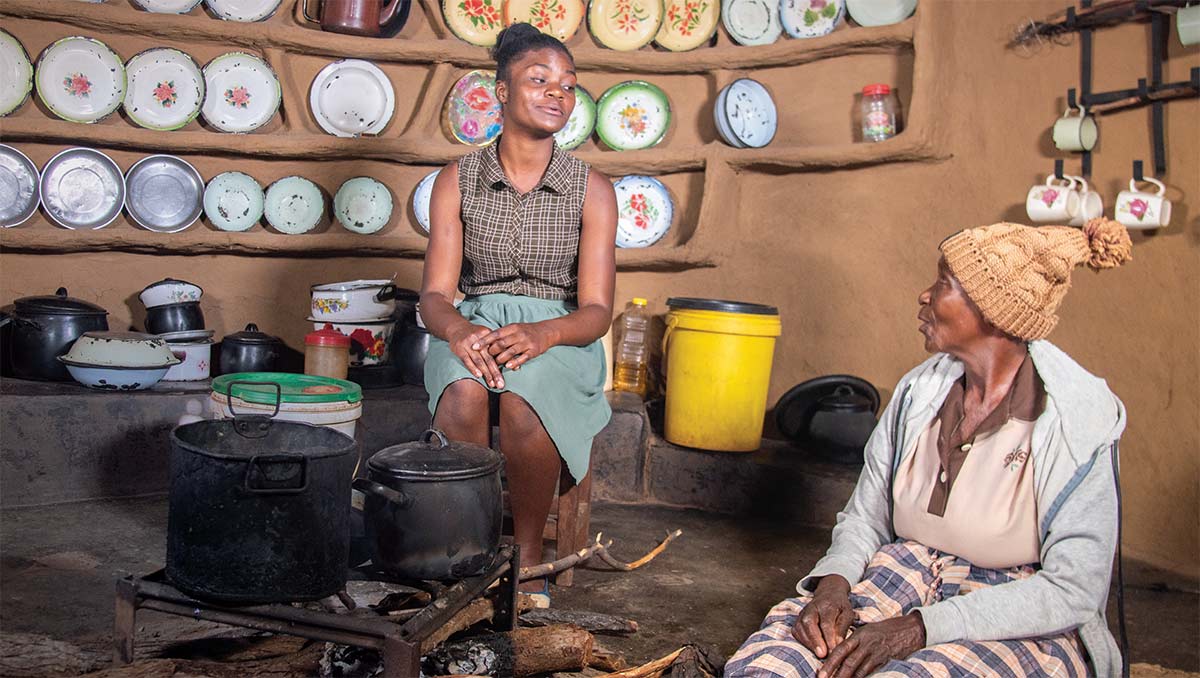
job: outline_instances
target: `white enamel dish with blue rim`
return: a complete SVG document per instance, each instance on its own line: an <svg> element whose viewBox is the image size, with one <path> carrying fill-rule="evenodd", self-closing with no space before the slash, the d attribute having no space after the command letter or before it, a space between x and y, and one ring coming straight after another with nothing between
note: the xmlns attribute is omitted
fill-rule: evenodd
<svg viewBox="0 0 1200 678"><path fill-rule="evenodd" d="M733 132L729 124L726 114L726 102L729 92L729 85L721 90L713 107L714 121L719 135L724 142L738 149L746 147Z"/></svg>
<svg viewBox="0 0 1200 678"><path fill-rule="evenodd" d="M273 118L281 103L281 87L276 74L264 60L256 56L241 52L230 52L214 58L203 68L206 90L206 94L201 111L204 121L222 132L241 133L250 132L266 124Z"/></svg>
<svg viewBox="0 0 1200 678"><path fill-rule="evenodd" d="M674 203L666 186L656 178L639 175L627 175L614 184L618 209L618 219L616 245L623 248L638 248L647 247L659 241L670 229L674 215Z"/></svg>
<svg viewBox="0 0 1200 678"><path fill-rule="evenodd" d="M242 172L230 171L218 175L210 180L204 192L203 203L205 215L210 224L223 231L239 232L250 229L262 218L264 210L264 192L256 180Z"/></svg>
<svg viewBox="0 0 1200 678"><path fill-rule="evenodd" d="M46 48L39 57L35 73L35 81L38 97L51 112L64 120L81 123L93 123L101 120L116 111L124 99L126 87L126 71L120 57L103 42L87 37L73 36L58 40Z"/></svg>
<svg viewBox="0 0 1200 678"><path fill-rule="evenodd" d="M171 131L185 126L198 116L205 98L206 85L201 69L188 54L173 48L153 48L135 55L126 64L128 85L123 104L127 116L135 123L144 128L162 131Z"/></svg>
<svg viewBox="0 0 1200 678"><path fill-rule="evenodd" d="M779 0L723 0L721 12L721 19L726 30L734 41L742 45L753 46L771 44L777 41L783 32L779 17Z"/></svg>
<svg viewBox="0 0 1200 678"><path fill-rule="evenodd" d="M441 170L435 170L424 177L417 186L413 195L413 207L414 215L418 223L426 233L430 233L430 204L433 184Z"/></svg>
<svg viewBox="0 0 1200 678"><path fill-rule="evenodd" d="M743 77L727 86L727 94L723 101L724 115L728 130L743 147L760 148L766 146L774 138L778 124L778 118L776 106L768 90L760 82Z"/></svg>
<svg viewBox="0 0 1200 678"><path fill-rule="evenodd" d="M393 208L393 199L390 191L384 184L371 177L355 177L343 183L334 197L334 214L339 223L348 230L362 234L376 233L387 225L391 219Z"/></svg>
<svg viewBox="0 0 1200 678"><path fill-rule="evenodd" d="M596 120L596 102L587 90L578 85L575 89L576 97L576 103L575 107L563 128L555 134L556 144L566 150L572 150L580 146L588 140L594 131Z"/></svg>
<svg viewBox="0 0 1200 678"><path fill-rule="evenodd" d="M824 36L832 32L842 20L845 10L845 0L780 0L779 7L780 21L784 30L791 38L808 38Z"/></svg>
<svg viewBox="0 0 1200 678"><path fill-rule="evenodd" d="M27 53L20 41L6 31L0 28L0 117L6 116L19 108L28 98L33 88L34 70Z"/></svg>
<svg viewBox="0 0 1200 678"><path fill-rule="evenodd" d="M318 186L310 180L297 176L289 176L274 182L266 191L264 213L269 224L280 232L293 235L305 233L316 227L324 215L325 203L323 194Z"/></svg>

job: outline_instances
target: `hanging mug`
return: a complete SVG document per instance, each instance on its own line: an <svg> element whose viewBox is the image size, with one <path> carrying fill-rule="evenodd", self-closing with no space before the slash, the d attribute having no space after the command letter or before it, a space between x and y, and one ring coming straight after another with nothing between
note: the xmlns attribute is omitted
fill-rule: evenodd
<svg viewBox="0 0 1200 678"><path fill-rule="evenodd" d="M1116 220L1131 229L1153 229L1169 225L1172 206L1171 201L1165 198L1165 185L1160 181L1152 177L1144 177L1144 181L1157 186L1157 193L1140 192L1137 188L1137 180L1130 179L1129 190L1120 192L1115 205L1114 214Z"/></svg>
<svg viewBox="0 0 1200 678"><path fill-rule="evenodd" d="M1027 214L1032 221L1043 223L1066 223L1078 214L1080 197L1075 189L1076 181L1072 178L1064 177L1065 184L1056 183L1056 177L1052 174L1046 178L1045 183L1036 185L1029 189L1026 201Z"/></svg>
<svg viewBox="0 0 1200 678"><path fill-rule="evenodd" d="M1090 189L1086 180L1080 176L1068 176L1080 185L1079 196L1079 209L1075 216L1070 220L1069 225L1074 226L1083 226L1087 221L1103 216L1103 198L1095 191Z"/></svg>
<svg viewBox="0 0 1200 678"><path fill-rule="evenodd" d="M1182 45L1189 46L1200 43L1200 4L1180 8L1176 14L1176 26L1179 39Z"/></svg>
<svg viewBox="0 0 1200 678"><path fill-rule="evenodd" d="M1053 140L1055 145L1059 150L1070 151L1092 151L1098 140L1098 127L1095 117L1087 114L1085 108L1080 106L1078 116L1072 116L1070 108L1065 111L1064 116L1055 122L1053 128Z"/></svg>

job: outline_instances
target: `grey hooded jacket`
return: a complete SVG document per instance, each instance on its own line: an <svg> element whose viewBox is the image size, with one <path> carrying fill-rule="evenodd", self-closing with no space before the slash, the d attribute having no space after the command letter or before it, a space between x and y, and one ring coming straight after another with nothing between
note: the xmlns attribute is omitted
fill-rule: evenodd
<svg viewBox="0 0 1200 678"><path fill-rule="evenodd" d="M1044 340L1028 343L1029 352L1047 393L1045 410L1035 423L1032 435L1032 456L1040 539L1040 569L1034 576L944 600L919 609L925 624L928 645L964 640L981 641L1048 636L1077 628L1097 676L1119 676L1122 658L1104 618L1117 535L1118 513L1114 456L1125 425L1125 408L1102 380L1089 373L1058 348ZM829 551L797 586L799 592L810 595L821 575L839 574L852 584L860 581L870 559L881 546L893 541L891 484L902 459L914 450L919 435L935 417L954 381L963 376L963 363L946 354L936 354L903 377L866 446L864 469L847 506L838 516Z"/></svg>

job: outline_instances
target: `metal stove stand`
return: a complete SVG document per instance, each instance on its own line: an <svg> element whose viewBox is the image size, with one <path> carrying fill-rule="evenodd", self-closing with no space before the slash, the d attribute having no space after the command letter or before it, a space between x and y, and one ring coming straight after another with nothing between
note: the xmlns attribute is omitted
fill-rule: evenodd
<svg viewBox="0 0 1200 678"><path fill-rule="evenodd" d="M472 601L480 597L493 582L499 581L494 626L503 631L513 630L516 619L517 573L519 569L519 547L505 544L501 546L493 566L480 575L459 581L441 590L432 602L402 623L384 616L374 618L308 610L284 603L233 607L195 599L168 584L163 569L144 577L128 576L117 581L114 626L115 660L116 664L130 664L134 659L137 609L146 609L201 620L377 650L382 655L385 677L390 678L414 678L420 675L420 661L424 650L422 643ZM374 572L370 572L371 580L382 579Z"/></svg>

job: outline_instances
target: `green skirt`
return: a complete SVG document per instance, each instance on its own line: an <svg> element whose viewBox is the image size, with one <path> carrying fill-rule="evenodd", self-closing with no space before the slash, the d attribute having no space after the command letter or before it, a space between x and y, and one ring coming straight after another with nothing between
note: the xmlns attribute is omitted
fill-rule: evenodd
<svg viewBox="0 0 1200 678"><path fill-rule="evenodd" d="M436 413L438 403L447 385L462 379L474 380L495 393L510 391L524 399L535 411L575 480L580 481L588 472L592 440L609 421L612 413L603 391L606 378L606 361L600 340L583 347L560 345L527 362L515 371L501 367L505 388L489 388L484 380L473 375L451 351L446 341L431 336L424 374L431 415ZM471 297L461 303L457 310L471 323L495 329L515 323L533 323L564 316L576 309L568 302L499 293Z"/></svg>

